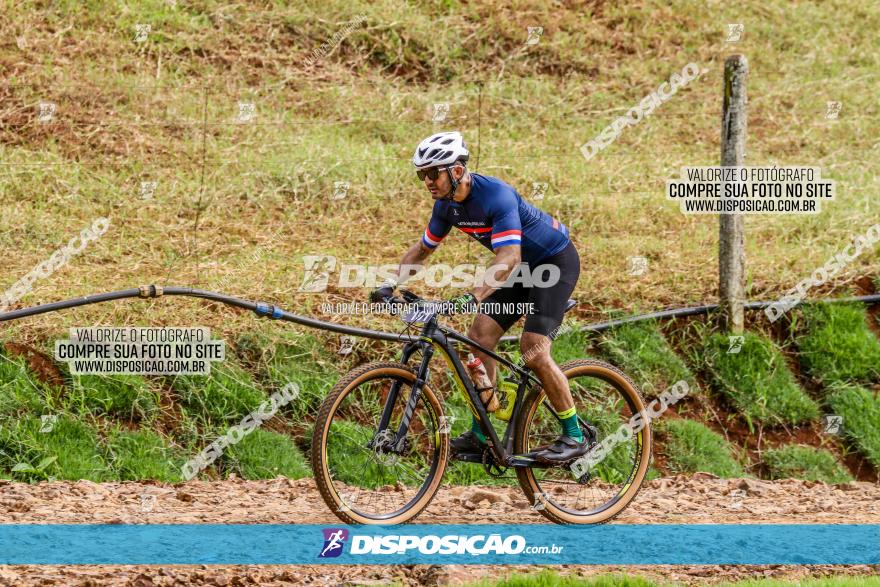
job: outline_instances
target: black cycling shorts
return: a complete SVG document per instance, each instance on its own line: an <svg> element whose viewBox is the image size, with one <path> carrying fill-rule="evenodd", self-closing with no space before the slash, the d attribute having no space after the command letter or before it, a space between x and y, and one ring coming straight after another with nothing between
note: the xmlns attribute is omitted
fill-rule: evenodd
<svg viewBox="0 0 880 587"><path fill-rule="evenodd" d="M526 303L532 303L533 313L527 314L523 331L536 333L547 336L556 331L562 322L566 304L574 289L580 273L580 258L573 243L569 242L566 248L560 252L530 267L534 272L534 267L546 264L557 265L560 270L559 281L550 287L527 287L521 283L515 283L510 286L501 287L484 300L484 304L492 303L496 307L486 306L489 310L479 312L492 318L505 332L525 314L515 311L518 304L522 307ZM505 311L505 306L514 311Z"/></svg>

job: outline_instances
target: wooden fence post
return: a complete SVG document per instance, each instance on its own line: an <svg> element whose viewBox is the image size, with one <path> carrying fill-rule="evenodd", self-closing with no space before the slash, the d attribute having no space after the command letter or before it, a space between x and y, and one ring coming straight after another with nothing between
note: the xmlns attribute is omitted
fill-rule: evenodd
<svg viewBox="0 0 880 587"><path fill-rule="evenodd" d="M743 332L744 320L745 284L744 219L743 214L719 214L719 290L722 327L730 332L739 333ZM746 105L746 83L748 75L748 62L744 55L734 55L726 59L724 70L724 89L721 140L721 167L736 167L744 165L747 126Z"/></svg>

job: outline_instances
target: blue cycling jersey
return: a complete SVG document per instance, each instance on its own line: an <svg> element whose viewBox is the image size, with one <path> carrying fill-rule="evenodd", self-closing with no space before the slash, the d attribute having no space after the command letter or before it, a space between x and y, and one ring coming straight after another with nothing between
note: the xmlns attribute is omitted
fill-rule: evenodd
<svg viewBox="0 0 880 587"><path fill-rule="evenodd" d="M436 248L454 225L491 251L507 245L520 245L522 261L532 265L562 251L570 242L568 230L562 223L525 201L513 187L498 178L472 173L471 192L462 203L441 199L435 202L428 226L422 238L423 245L431 249Z"/></svg>

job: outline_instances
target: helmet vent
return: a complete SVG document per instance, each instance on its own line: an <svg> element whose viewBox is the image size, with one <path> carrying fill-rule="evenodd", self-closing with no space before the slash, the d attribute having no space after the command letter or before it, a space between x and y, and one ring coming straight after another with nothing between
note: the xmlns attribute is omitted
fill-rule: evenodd
<svg viewBox="0 0 880 587"><path fill-rule="evenodd" d="M440 132L432 135L425 139L418 145L411 161L416 168L423 169L430 166L437 166L447 164L452 164L458 161L467 161L469 157L468 149L460 132Z"/></svg>

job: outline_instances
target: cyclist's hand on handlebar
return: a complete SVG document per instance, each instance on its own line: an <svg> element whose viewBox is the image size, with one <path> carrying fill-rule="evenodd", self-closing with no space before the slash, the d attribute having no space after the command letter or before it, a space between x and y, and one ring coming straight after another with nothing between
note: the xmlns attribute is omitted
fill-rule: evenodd
<svg viewBox="0 0 880 587"><path fill-rule="evenodd" d="M392 282L387 282L372 290L370 294L370 301L374 303L385 303L390 302L394 295L394 291L396 284Z"/></svg>

